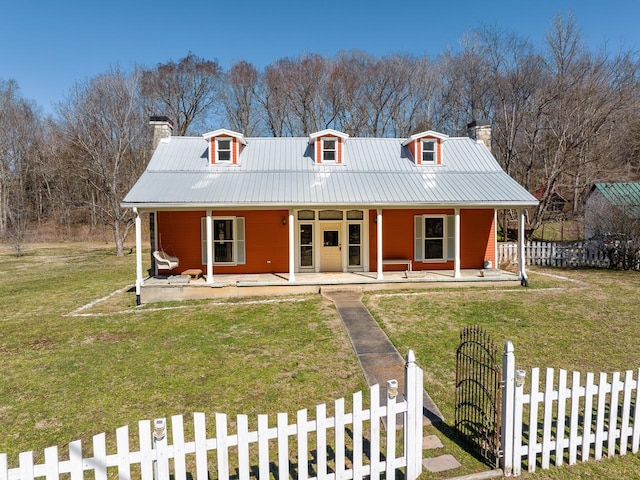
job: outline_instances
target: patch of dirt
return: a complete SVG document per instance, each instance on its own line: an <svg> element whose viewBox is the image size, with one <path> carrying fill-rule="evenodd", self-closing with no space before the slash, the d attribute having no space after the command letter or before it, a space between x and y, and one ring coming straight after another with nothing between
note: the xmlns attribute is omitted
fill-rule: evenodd
<svg viewBox="0 0 640 480"><path fill-rule="evenodd" d="M122 341L120 337L114 334L106 332L102 332L96 336L92 336L86 337L82 340L82 344L91 344L97 341L101 341L105 343L112 344Z"/></svg>
<svg viewBox="0 0 640 480"><path fill-rule="evenodd" d="M52 350L54 347L54 342L51 340L47 338L42 338L44 339L39 339L34 341L29 344L30 349L34 350L35 351L45 351Z"/></svg>

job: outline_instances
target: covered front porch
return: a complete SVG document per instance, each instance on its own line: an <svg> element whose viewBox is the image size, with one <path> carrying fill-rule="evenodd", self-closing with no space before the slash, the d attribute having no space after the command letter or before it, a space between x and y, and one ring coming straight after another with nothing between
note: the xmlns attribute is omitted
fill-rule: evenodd
<svg viewBox="0 0 640 480"><path fill-rule="evenodd" d="M323 219L319 210L316 224L301 216L314 211L289 209L286 213L257 211L260 216L277 225L261 224L267 229L250 232L250 226L260 225L258 221L245 221L250 212L230 212L235 216L223 217L215 216L213 210L191 212L193 225L202 226L201 231L187 236L195 244L185 247L184 252L196 252L195 267L190 265L184 268L200 270L203 275L195 280L180 278L175 269L169 278L143 278L141 224L140 213L135 207L137 267L136 293L140 303L164 300L262 295L277 293L310 293L329 285L355 285L362 289L407 288L438 282L455 284L494 281L520 281L526 285L524 257L524 213L520 210L518 275L489 268L482 270L483 258L489 258L483 263L496 265L495 248L495 210L484 209L482 222L473 222L474 214L483 210L455 208L445 211L427 209L418 216L414 210L390 209L383 217L383 209L344 210L343 221ZM221 262L214 248L232 244L232 240L215 240L213 234L215 221L239 224L228 230L243 231L242 242L233 237L233 251L242 251L241 257ZM268 256L263 264L260 259L249 266L244 250L236 247L258 243L277 230L281 242L259 252ZM337 266L325 264L324 250L332 246L337 252ZM463 233L467 249L477 258L464 264L461 253ZM414 253L414 237L416 250L435 246L436 258L427 257L427 252ZM310 225L317 238L305 241L305 233ZM430 220L441 227L436 233L428 233ZM357 227L357 241L354 248L350 227ZM392 220L390 228L383 234L383 218ZM461 228L463 212L467 217L466 229ZM351 251L357 251L357 263L352 262ZM361 217L349 219L349 213L359 213ZM306 248L315 253L307 258L304 254ZM323 212L343 214L342 210L326 210ZM396 238L402 239L403 246L398 250ZM202 262L198 258L202 238ZM350 239L341 247L341 237ZM278 260L272 263L271 255L278 255ZM265 265L273 270L265 274ZM351 270L352 264L357 266L357 270ZM287 248L280 248L285 241ZM308 271L309 266L317 271Z"/></svg>
<svg viewBox="0 0 640 480"><path fill-rule="evenodd" d="M457 273L452 270L385 272L383 279L377 279L377 272L296 273L292 282L288 273L238 274L216 274L214 283L208 283L204 277L192 278L181 275L148 277L142 283L140 292L142 303L179 300L283 295L318 293L323 289L332 288L354 288L363 291L390 290L404 290L474 286L519 286L521 278L519 274L496 269L465 269Z"/></svg>

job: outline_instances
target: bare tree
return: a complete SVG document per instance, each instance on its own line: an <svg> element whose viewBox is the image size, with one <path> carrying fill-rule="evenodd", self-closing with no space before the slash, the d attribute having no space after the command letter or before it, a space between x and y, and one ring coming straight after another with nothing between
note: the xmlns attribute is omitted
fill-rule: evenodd
<svg viewBox="0 0 640 480"><path fill-rule="evenodd" d="M574 189L574 199L596 176L585 176L588 164L597 164L601 157L593 146L607 142L607 132L617 114L627 108L630 102L637 102L637 82L638 64L624 54L611 60L606 54L595 56L586 51L582 43L580 34L572 17L565 20L558 16L547 38L549 49L547 67L551 80L548 86L548 102L544 107L544 136L542 140L540 182L544 187L539 206L532 221L534 228L542 223L554 191L562 184Z"/></svg>
<svg viewBox="0 0 640 480"><path fill-rule="evenodd" d="M30 212L29 192L34 187L29 183L30 175L38 149L37 136L33 133L38 131L40 118L34 105L22 97L15 81L0 82L0 235L10 238L17 254L20 255L25 234L27 229Z"/></svg>
<svg viewBox="0 0 640 480"><path fill-rule="evenodd" d="M61 127L69 146L69 152L72 156L69 160L73 165L72 171L90 186L92 194L86 204L96 208L101 221L112 228L118 256L124 253L124 241L132 224L131 212L120 208L120 203L144 168L149 152L150 138L142 103L138 95L138 76L125 74L115 69L108 73L75 85L67 99L57 107L63 121Z"/></svg>
<svg viewBox="0 0 640 480"><path fill-rule="evenodd" d="M216 61L206 60L191 53L177 62L171 60L164 64L158 64L153 70L141 69L141 81L142 93L147 102L147 113L167 115L174 121L174 130L177 135L185 135L197 126L205 128L211 124L211 115L218 113L216 108L220 99L223 73L221 68Z"/></svg>
<svg viewBox="0 0 640 480"><path fill-rule="evenodd" d="M253 135L260 130L259 104L258 101L258 82L259 74L257 69L251 64L245 61L239 61L233 65L226 76L226 88L223 95L223 100L230 128L246 135Z"/></svg>

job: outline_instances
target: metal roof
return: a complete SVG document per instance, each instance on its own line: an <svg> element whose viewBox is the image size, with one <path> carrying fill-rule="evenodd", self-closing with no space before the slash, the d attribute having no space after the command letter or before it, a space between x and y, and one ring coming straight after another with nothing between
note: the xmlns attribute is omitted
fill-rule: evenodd
<svg viewBox="0 0 640 480"><path fill-rule="evenodd" d="M123 201L123 206L147 208L178 207L286 207L324 205L399 207L433 205L462 205L495 207L504 206L534 206L538 201L503 171L485 146L468 138L448 138L442 142L442 166L415 165L403 143L403 139L381 138L349 138L343 145L343 165L316 165L313 160L313 146L308 144L308 137L281 138L261 137L246 137L247 144L240 153L238 165L208 165L208 142L201 137L172 137L159 144L145 171Z"/></svg>
<svg viewBox="0 0 640 480"><path fill-rule="evenodd" d="M640 218L640 182L620 182L618 183L595 183L592 189L597 189L610 204L619 207L624 207L628 216L632 218Z"/></svg>

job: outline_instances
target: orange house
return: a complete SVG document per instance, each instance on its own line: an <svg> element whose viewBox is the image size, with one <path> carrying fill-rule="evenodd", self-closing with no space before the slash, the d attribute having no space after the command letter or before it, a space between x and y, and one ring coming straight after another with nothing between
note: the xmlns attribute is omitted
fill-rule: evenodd
<svg viewBox="0 0 640 480"><path fill-rule="evenodd" d="M136 211L137 217L137 251L141 250L139 213L150 212L152 249L180 261L178 267L168 264L164 274L178 274L187 270L202 271L205 283L212 285L217 274L279 274L293 285L303 273L338 272L370 272L380 281L388 271L450 270L455 279L463 269L481 269L496 264L496 209L522 209L536 205L537 200L503 171L485 144L468 137L451 137L431 130L405 138L354 138L330 128L302 138L245 137L240 133L221 128L198 137L168 136L160 140L147 168L121 204ZM136 286L138 294L143 283L142 262L139 255ZM168 119L154 117L155 124L170 132ZM527 280L523 261L519 277Z"/></svg>

